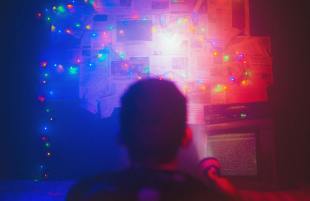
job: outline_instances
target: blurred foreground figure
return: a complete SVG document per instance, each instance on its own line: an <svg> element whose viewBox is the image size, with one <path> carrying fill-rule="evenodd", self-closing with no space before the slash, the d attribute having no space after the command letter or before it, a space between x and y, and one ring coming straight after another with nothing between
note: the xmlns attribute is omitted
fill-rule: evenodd
<svg viewBox="0 0 310 201"><path fill-rule="evenodd" d="M67 201L92 201L96 200L109 201L187 201L219 201L226 200L223 195L205 186L204 184L189 176L176 170L177 166L176 156L179 149L186 146L191 140L186 124L186 99L173 83L165 80L149 79L136 82L126 91L121 100L120 125L120 131L121 143L127 147L131 163L131 167L125 171L99 175L95 177L84 180L77 184L69 191Z"/></svg>

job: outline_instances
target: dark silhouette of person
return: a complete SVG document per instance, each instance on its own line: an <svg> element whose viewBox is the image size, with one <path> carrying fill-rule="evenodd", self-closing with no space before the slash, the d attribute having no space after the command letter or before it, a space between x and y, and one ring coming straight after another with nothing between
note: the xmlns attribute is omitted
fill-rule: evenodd
<svg viewBox="0 0 310 201"><path fill-rule="evenodd" d="M186 99L173 83L169 81L156 79L145 79L137 82L130 86L121 98L120 121L120 139L122 144L127 147L131 166L123 171L111 173L105 173L82 181L74 185L69 191L67 198L68 201L93 201L97 200L108 201L122 201L126 200L131 201L215 201L227 200L224 196L213 190L207 187L201 182L188 175L177 170L177 153L179 149L186 146L191 141L186 122L187 113L186 104Z"/></svg>

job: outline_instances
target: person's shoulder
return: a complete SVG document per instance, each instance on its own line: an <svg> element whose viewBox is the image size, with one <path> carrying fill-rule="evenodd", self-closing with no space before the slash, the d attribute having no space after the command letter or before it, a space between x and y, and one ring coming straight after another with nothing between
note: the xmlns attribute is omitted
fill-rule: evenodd
<svg viewBox="0 0 310 201"><path fill-rule="evenodd" d="M203 182L196 178L190 175L180 171L152 171L152 170L148 172L146 180L149 180L153 182L152 184L148 183L149 186L154 188L160 194L162 198L161 200L172 200L187 201L191 200L200 201L227 201L226 197L220 193L212 189L207 186ZM166 199L170 197L172 199Z"/></svg>
<svg viewBox="0 0 310 201"><path fill-rule="evenodd" d="M111 172L107 173L103 173L93 176L82 179L77 182L71 186L67 194L67 196L66 200L69 201L77 201L88 200L88 197L92 194L96 193L96 191L101 191L112 192L116 190L115 187L113 180L118 177L119 173L117 172Z"/></svg>
<svg viewBox="0 0 310 201"><path fill-rule="evenodd" d="M84 179L74 185L69 191L67 195L67 201L102 200L137 200L138 197L148 195L157 195L154 197L160 197L160 200L175 200L186 201L190 200L201 201L205 200L212 201L223 201L222 196L210 189L203 183L199 180L184 173L175 171L168 171L144 169L128 169L123 171L106 173Z"/></svg>
<svg viewBox="0 0 310 201"><path fill-rule="evenodd" d="M209 187L204 183L200 180L192 176L185 174L181 174L186 178L182 183L182 187L184 194L188 196L193 198L193 200L197 200L198 201L202 200L215 201L226 201L226 200L225 196L220 193Z"/></svg>

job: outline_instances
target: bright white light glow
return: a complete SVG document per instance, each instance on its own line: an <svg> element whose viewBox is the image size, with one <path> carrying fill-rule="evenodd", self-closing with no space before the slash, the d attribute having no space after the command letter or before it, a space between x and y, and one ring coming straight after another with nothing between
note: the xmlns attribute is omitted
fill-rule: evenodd
<svg viewBox="0 0 310 201"><path fill-rule="evenodd" d="M174 52L179 50L181 46L182 41L182 37L179 35L175 33L163 32L159 34L159 36L161 47L164 51L170 52Z"/></svg>

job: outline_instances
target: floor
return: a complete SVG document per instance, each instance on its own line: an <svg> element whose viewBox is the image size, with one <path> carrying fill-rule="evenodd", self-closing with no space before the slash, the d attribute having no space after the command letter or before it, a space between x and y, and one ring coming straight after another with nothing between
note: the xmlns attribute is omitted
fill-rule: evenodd
<svg viewBox="0 0 310 201"><path fill-rule="evenodd" d="M244 201L310 201L310 189L304 189L302 190L280 191L267 192L247 191L241 191L242 197Z"/></svg>
<svg viewBox="0 0 310 201"><path fill-rule="evenodd" d="M72 181L53 181L45 182L23 181L7 181L9 182L0 181L0 201L61 201L65 200L66 193L69 188L73 183ZM310 188L303 188L305 189L282 191L274 191L270 192L266 191L262 192L246 190L241 190L241 194L244 201L310 201Z"/></svg>
<svg viewBox="0 0 310 201"><path fill-rule="evenodd" d="M65 196L69 187L74 183L71 181L52 181L44 182L24 181L11 181L7 182L0 182L0 201L61 201L65 200Z"/></svg>

